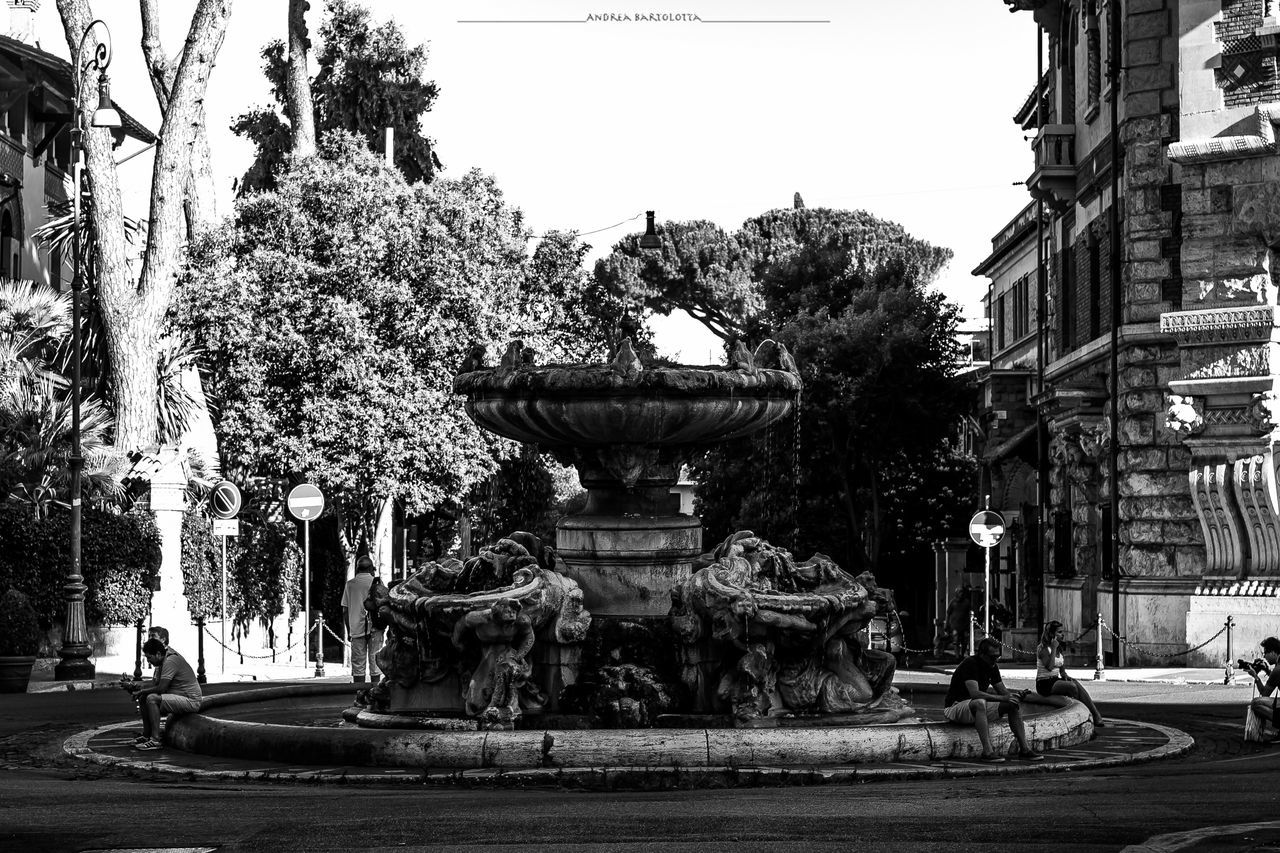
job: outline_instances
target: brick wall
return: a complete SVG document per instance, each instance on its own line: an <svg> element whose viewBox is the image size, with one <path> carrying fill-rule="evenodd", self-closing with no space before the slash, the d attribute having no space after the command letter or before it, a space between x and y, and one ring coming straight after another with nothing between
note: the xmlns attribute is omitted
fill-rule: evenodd
<svg viewBox="0 0 1280 853"><path fill-rule="evenodd" d="M1280 78L1277 74L1277 61L1274 54L1263 52L1255 31L1262 23L1264 0L1222 0L1222 20L1214 23L1215 35L1222 47L1221 66L1215 70L1215 80L1222 90L1226 107L1244 106L1275 101L1280 95Z"/></svg>

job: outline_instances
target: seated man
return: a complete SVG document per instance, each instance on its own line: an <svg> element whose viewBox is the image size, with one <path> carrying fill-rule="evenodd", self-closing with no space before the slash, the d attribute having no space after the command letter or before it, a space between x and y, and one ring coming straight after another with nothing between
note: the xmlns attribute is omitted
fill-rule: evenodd
<svg viewBox="0 0 1280 853"><path fill-rule="evenodd" d="M1277 725L1277 704L1280 704L1280 692L1276 692L1280 684L1280 666L1276 666L1280 659L1280 639L1273 637L1267 637L1260 644L1263 651L1263 659L1269 669L1268 676L1264 682L1259 674L1268 670L1258 665L1262 661L1256 661L1250 665L1242 663L1242 668L1251 675L1260 695L1251 700L1246 722L1246 740L1264 740L1272 742L1280 738L1280 733L1269 738L1263 738L1267 723ZM1249 725L1249 717L1257 718L1253 726ZM1250 728L1255 730L1251 737Z"/></svg>
<svg viewBox="0 0 1280 853"><path fill-rule="evenodd" d="M1043 756L1033 750L1027 740L1020 709L1021 702L1029 690L1012 693L1004 685L997 663L1001 653L1000 643L988 636L978 644L975 654L962 661L953 673L944 706L944 714L949 722L961 725L975 725L982 747L981 760L990 764L1007 760L993 751L989 729L990 722L1002 716L1008 716L1010 728L1019 746L1018 758L1031 761L1043 761Z"/></svg>
<svg viewBox="0 0 1280 853"><path fill-rule="evenodd" d="M156 669L151 684L144 683L129 690L138 702L143 726L143 733L134 745L137 750L153 750L160 747L160 714L187 713L199 711L202 700L202 692L193 669L183 657L159 639L151 638L143 645L143 652L149 664Z"/></svg>

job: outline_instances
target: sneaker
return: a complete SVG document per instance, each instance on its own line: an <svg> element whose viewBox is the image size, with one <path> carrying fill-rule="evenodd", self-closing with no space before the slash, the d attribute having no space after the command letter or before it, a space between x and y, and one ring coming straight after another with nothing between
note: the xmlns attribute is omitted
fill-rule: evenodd
<svg viewBox="0 0 1280 853"><path fill-rule="evenodd" d="M147 736L143 735L139 735L132 740L132 744L135 746L145 743L151 739Z"/></svg>
<svg viewBox="0 0 1280 853"><path fill-rule="evenodd" d="M1044 760L1044 756L1041 754L1033 750L1023 750L1018 753L1018 758L1021 760L1035 762Z"/></svg>
<svg viewBox="0 0 1280 853"><path fill-rule="evenodd" d="M162 748L162 744L156 740L148 738L141 743L136 743L133 748L140 750L156 750Z"/></svg>
<svg viewBox="0 0 1280 853"><path fill-rule="evenodd" d="M1002 756L994 754L987 754L979 756L979 761L991 764L1004 763L1008 760Z"/></svg>

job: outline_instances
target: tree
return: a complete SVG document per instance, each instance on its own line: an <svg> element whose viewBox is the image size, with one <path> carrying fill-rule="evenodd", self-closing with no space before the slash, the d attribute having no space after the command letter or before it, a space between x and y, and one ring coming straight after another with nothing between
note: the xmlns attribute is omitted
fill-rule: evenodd
<svg viewBox="0 0 1280 853"><path fill-rule="evenodd" d="M119 178L113 157L111 136L105 129L87 128L82 137L93 196L92 221L96 239L95 268L101 309L111 355L117 447L128 450L156 444L157 374L155 360L158 343L180 265L182 250L188 235L184 211L203 114L202 105L209 77L221 45L230 11L230 0L200 0L194 13L187 38L167 90L153 170L146 245L136 275L130 265ZM87 0L57 0L70 52L74 56L92 16ZM97 87L83 85L79 107L89 116L97 105Z"/></svg>
<svg viewBox="0 0 1280 853"><path fill-rule="evenodd" d="M628 312L636 314L646 311L667 315L678 309L686 311L722 340L729 342L743 335L750 320L761 307L758 290L752 276L752 260L735 239L711 222L696 221L683 223L665 223L657 230L662 243L660 251L640 249L635 234L615 245L610 255L598 261L594 269L597 286Z"/></svg>
<svg viewBox="0 0 1280 853"><path fill-rule="evenodd" d="M438 94L436 83L425 80L427 55L425 45L409 46L394 20L375 27L367 10L348 0L326 0L324 21L321 26L316 75L310 83L315 132L321 137L337 129L361 136L371 148L381 147L386 127L394 133L394 163L410 182L431 181L441 166L432 141L421 133L421 118L430 109ZM302 85L288 59L292 53L279 40L269 43L262 51L264 73L271 85L276 107L255 109L238 117L231 129L255 143L258 155L241 182L241 193L269 189L285 165L286 155L293 151L291 104L302 104L308 99L290 92L290 85ZM290 39L295 38L291 16Z"/></svg>
<svg viewBox="0 0 1280 853"><path fill-rule="evenodd" d="M762 304L744 327L752 342L771 336L786 345L798 363L805 386L793 423L777 426L760 436L711 451L695 463L703 511L712 537L745 526L765 535L786 536L796 551L835 551L851 569L882 568L887 553L900 554L896 521L939 486L930 479L931 463L947 455L945 441L965 402L964 386L956 377L960 349L953 338L959 310L926 287L951 254L910 237L901 227L860 212L800 210L775 211L748 221L735 237L752 259L752 277Z"/></svg>
<svg viewBox="0 0 1280 853"><path fill-rule="evenodd" d="M504 202L493 180L475 171L459 179L410 184L351 135L334 132L321 139L319 157L296 161L279 178L276 190L240 198L235 219L194 246L189 272L175 308L175 322L206 351L212 392L219 401L219 430L229 462L248 473L306 476L331 496L345 528L348 549L372 535L374 521L385 500L400 500L410 512L423 512L462 496L512 450L511 444L479 431L452 394L452 377L477 343L494 352L516 337L552 358L567 355L557 340L571 337L553 325L556 316L533 318L526 311L529 281L571 283L574 275L544 267L536 277L529 274L522 215ZM568 260L581 255L572 242L559 245Z"/></svg>
<svg viewBox="0 0 1280 853"><path fill-rule="evenodd" d="M310 5L309 0L289 0L287 22L288 44L287 114L292 132L292 153L297 157L308 157L314 155L316 147L314 111L308 67L308 53L311 46L305 19L305 12Z"/></svg>

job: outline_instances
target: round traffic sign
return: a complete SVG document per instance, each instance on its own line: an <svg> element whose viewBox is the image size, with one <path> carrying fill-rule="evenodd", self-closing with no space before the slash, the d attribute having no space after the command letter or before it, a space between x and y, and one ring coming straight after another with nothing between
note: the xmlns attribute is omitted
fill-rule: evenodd
<svg viewBox="0 0 1280 853"><path fill-rule="evenodd" d="M972 540L981 547L988 548L993 547L1001 541L1004 535L1006 526L1004 517L998 512L990 510L979 510L971 519L969 525L969 534Z"/></svg>
<svg viewBox="0 0 1280 853"><path fill-rule="evenodd" d="M294 487L287 496L286 504L289 511L295 518L305 521L313 520L320 515L324 507L324 497L320 490L314 485L305 483Z"/></svg>
<svg viewBox="0 0 1280 853"><path fill-rule="evenodd" d="M242 497L239 489L234 483L225 480L218 483L213 489L210 495L210 507L215 517L219 519L230 519L236 516L242 504Z"/></svg>

